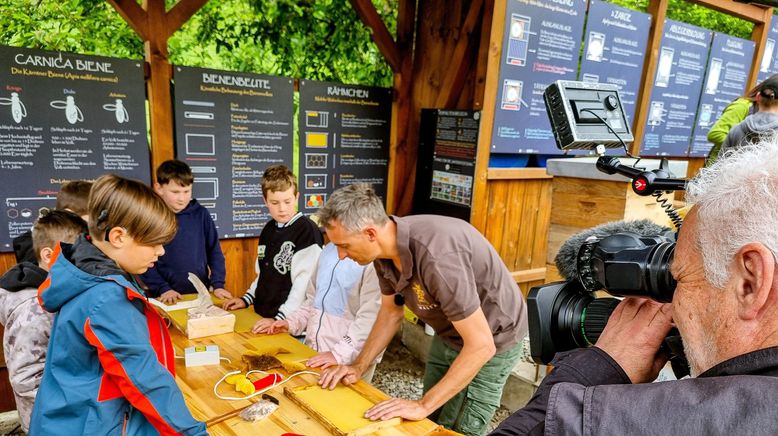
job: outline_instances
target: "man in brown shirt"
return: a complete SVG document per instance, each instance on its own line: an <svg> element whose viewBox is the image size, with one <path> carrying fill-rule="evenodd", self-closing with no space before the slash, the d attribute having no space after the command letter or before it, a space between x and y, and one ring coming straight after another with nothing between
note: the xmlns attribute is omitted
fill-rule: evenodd
<svg viewBox="0 0 778 436"><path fill-rule="evenodd" d="M338 382L355 383L373 360L389 343L400 325L405 305L436 331L428 358L424 382L424 394L422 400L389 399L366 411L366 418L387 419L398 416L406 419L417 420L428 417L449 428L467 434L483 434L500 401L503 385L521 352L521 340L527 333L526 307L516 284L495 250L479 232L466 222L455 218L427 215L403 217L387 216L377 195L368 185L352 185L336 190L318 214L329 238L338 247L340 258L348 257L363 265L374 262L382 293L381 307L375 324L360 355L350 366L330 367L321 374L320 385L333 389Z"/></svg>

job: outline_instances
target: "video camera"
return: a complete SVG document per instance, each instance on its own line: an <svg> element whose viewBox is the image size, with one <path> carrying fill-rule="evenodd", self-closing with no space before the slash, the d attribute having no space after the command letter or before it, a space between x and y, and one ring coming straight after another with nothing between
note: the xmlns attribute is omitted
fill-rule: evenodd
<svg viewBox="0 0 778 436"><path fill-rule="evenodd" d="M595 292L603 290L614 296L643 296L662 302L671 302L676 284L669 271L675 247L675 233L668 228L644 220L640 221L608 223L576 234L562 245L555 261L564 281L532 288L528 295L528 311L531 355L537 363L548 364L557 352L593 345L597 341L611 314L620 300L616 298L595 298ZM673 178L664 159L657 170L648 170L621 164L618 158L604 155L605 149L622 146L629 156L625 141L633 141L616 86L606 84L564 81L556 81L545 90L544 100L559 149L595 149L599 157L596 168L608 174L618 173L631 179L633 189L637 194L655 196L675 225L680 229L681 219L668 203L660 199L663 192L684 189L686 180ZM674 371L678 377L689 373L679 336L675 328L665 340L664 346L670 353Z"/></svg>

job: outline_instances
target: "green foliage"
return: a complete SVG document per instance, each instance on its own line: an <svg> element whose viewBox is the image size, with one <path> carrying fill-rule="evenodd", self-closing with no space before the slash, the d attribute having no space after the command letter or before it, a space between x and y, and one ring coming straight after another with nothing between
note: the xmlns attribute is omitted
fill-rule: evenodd
<svg viewBox="0 0 778 436"><path fill-rule="evenodd" d="M667 11L667 18L674 20L679 21L715 31L750 40L753 24L747 21L701 6L691 3L685 0L669 0ZM613 3L631 9L646 12L649 0L608 0Z"/></svg>
<svg viewBox="0 0 778 436"><path fill-rule="evenodd" d="M0 5L0 44L14 46L137 59L143 58L143 46L142 42L108 3L103 0L4 0Z"/></svg>
<svg viewBox="0 0 778 436"><path fill-rule="evenodd" d="M392 72L372 40L369 32L347 0L211 0L171 37L168 44L171 63L175 64L367 85L392 86ZM3 0L0 4L0 44L14 46L137 59L143 58L143 43L106 0ZM377 10L393 35L396 26L397 0L374 0ZM176 2L168 0L166 5L170 7Z"/></svg>
<svg viewBox="0 0 778 436"><path fill-rule="evenodd" d="M177 59L177 63L195 66L209 66L241 71L254 71L291 77L385 86L392 84L392 73L371 37L369 30L363 25L349 2L341 0L225 0L219 2L211 1L179 32L170 41L171 59ZM392 34L396 25L396 0L374 0L376 7Z"/></svg>

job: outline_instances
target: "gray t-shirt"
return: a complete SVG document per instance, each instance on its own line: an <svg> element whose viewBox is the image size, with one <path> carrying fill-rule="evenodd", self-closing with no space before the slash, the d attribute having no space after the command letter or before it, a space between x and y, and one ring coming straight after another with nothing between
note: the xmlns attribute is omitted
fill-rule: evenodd
<svg viewBox="0 0 778 436"><path fill-rule="evenodd" d="M374 262L382 293L388 295L398 293L403 295L406 306L423 321L431 326L443 341L457 350L462 349L463 341L451 322L465 319L481 307L489 324L498 353L509 350L527 334L527 310L520 291L508 270L491 244L470 224L460 219L431 215L417 215L405 217L390 217L397 224L397 246L402 265L402 274L398 273L391 260L379 259Z"/></svg>

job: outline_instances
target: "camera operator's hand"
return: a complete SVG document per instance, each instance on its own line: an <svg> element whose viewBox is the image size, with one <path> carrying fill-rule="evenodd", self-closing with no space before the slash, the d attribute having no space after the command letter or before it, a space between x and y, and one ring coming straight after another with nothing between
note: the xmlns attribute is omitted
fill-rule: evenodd
<svg viewBox="0 0 778 436"><path fill-rule="evenodd" d="M607 324L600 337L595 345L600 348L613 358L622 368L633 383L641 383L653 381L669 358L665 353L659 353L659 348L672 326L672 305L659 303L652 300L640 298L625 298L616 308L611 315Z"/></svg>

